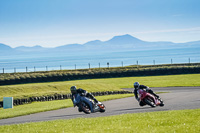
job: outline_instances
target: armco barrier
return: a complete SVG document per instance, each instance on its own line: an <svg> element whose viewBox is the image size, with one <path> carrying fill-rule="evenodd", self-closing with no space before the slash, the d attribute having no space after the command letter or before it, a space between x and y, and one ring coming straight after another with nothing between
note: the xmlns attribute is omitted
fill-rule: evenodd
<svg viewBox="0 0 200 133"><path fill-rule="evenodd" d="M13 100L13 104L14 106L19 105L27 104L33 102L38 102L47 101L58 100L69 99L71 98L71 94L54 94L56 95L48 96L32 97L20 99L15 99ZM134 92L131 91L107 91L103 92L91 92L91 94L93 94L95 96L112 95L119 94L129 94ZM0 101L0 108L3 107L3 101Z"/></svg>

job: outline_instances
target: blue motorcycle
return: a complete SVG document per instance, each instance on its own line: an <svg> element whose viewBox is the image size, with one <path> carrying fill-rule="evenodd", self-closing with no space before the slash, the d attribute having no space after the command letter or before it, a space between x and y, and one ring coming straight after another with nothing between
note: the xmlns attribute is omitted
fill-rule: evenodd
<svg viewBox="0 0 200 133"><path fill-rule="evenodd" d="M106 108L105 105L100 102L96 103L91 99L87 98L89 97L82 96L79 94L75 94L73 97L73 101L74 107L77 106L79 111L79 112L83 112L82 111L87 114L93 113L96 112L105 112Z"/></svg>

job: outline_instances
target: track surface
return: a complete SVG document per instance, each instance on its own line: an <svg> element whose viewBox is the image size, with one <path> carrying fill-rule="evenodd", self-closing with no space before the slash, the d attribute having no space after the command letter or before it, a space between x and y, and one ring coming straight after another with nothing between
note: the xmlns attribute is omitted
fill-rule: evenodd
<svg viewBox="0 0 200 133"><path fill-rule="evenodd" d="M103 102L105 104L106 108L106 112L102 113L96 112L98 113L88 114L80 113L77 108L78 107L74 108L73 107L69 108L61 109L53 111L50 111L39 113L23 116L12 118L4 119L0 120L0 125L16 124L29 122L33 122L46 121L60 119L71 119L76 118L97 117L115 115L131 113L149 112L158 111L174 110L191 109L195 109L200 108L200 87L169 87L167 88L153 88L151 89L155 92L170 92L168 93L163 93L158 95L164 100L165 105L164 107L160 107L152 108L148 106L146 106L140 107L134 97L125 98ZM125 89L128 90L134 90L132 89Z"/></svg>

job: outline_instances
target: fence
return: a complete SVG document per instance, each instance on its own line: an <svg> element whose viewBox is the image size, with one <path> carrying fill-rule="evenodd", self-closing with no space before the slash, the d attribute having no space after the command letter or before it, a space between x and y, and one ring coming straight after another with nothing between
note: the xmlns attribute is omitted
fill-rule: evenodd
<svg viewBox="0 0 200 133"><path fill-rule="evenodd" d="M43 67L39 67L33 66L35 67L28 67L28 66L21 68L23 67L19 68L15 67L13 69L9 68L2 68L2 72L1 70L0 73L11 73L24 72L28 73L29 72L35 72L44 71L61 70L77 70L79 66L79 69L85 69L98 68L102 68L119 67L124 67L124 65L142 65L139 61L140 60L136 60L136 62L131 64L129 62L129 64L127 63L125 64L124 61L122 61L116 65L112 64L112 66L110 62L102 63L103 64L99 63L98 62L98 66L97 64L94 65L93 63L93 66L97 66L95 67L90 67L92 66L92 63L88 63L86 66L86 63L83 65L74 64L74 66L72 65L69 66L65 65L51 66L47 66L47 65ZM149 65L153 65L160 64L160 65L163 63L159 64L161 63L156 63L156 60L154 60L153 59L152 64L147 64ZM173 59L170 59L170 62L167 64L175 64L175 62L173 62ZM184 62L187 63L191 64L191 60L192 59L188 58L188 62Z"/></svg>
<svg viewBox="0 0 200 133"><path fill-rule="evenodd" d="M44 71L59 70L65 70L62 68L65 68L61 65L58 66L60 67L54 67L46 66L42 68L40 67L38 68L34 66L33 68L28 67L24 67L24 70L23 68L17 69L18 68L14 67L12 72L12 69L10 69L2 68L2 73L9 73L24 72L35 72ZM88 67L82 68L85 69L91 69L92 67L91 67L91 63L88 63ZM74 71L75 70L76 70L78 66L76 63L74 66ZM111 63L107 62L107 68L109 68L109 64ZM98 66L99 66L98 68L101 68L101 64L99 62ZM69 69L69 70L73 69L71 66ZM122 68L123 66L123 61L122 63ZM93 67L93 68L97 68L96 67ZM5 71L7 70L8 72ZM20 71L17 71L18 70Z"/></svg>
<svg viewBox="0 0 200 133"><path fill-rule="evenodd" d="M22 84L27 83L49 82L60 81L78 80L83 79L106 78L122 77L141 76L148 76L163 75L184 74L189 74L200 73L200 63L196 63L192 64L176 64L176 66L172 66L168 67L170 65L166 65L164 68L162 65L156 65L156 67L148 66L142 66L137 68L137 66L131 67L112 68L102 69L83 70L71 71L56 71L50 72L28 73L8 74L4 74L0 75L0 85Z"/></svg>

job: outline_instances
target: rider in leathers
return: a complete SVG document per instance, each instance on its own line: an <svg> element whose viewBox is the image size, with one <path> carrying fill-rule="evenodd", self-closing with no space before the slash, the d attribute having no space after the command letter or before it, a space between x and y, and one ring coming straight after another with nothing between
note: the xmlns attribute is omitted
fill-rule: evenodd
<svg viewBox="0 0 200 133"><path fill-rule="evenodd" d="M154 93L150 88L149 90L149 87L144 85L140 85L139 82L135 82L134 85L135 90L134 88L134 94L136 99L139 103L140 106L144 106L144 103L140 101L140 99L138 97L138 91L139 89L143 89L144 90L145 88L146 92L147 92L153 95L157 98L159 98L159 96Z"/></svg>
<svg viewBox="0 0 200 133"><path fill-rule="evenodd" d="M94 97L90 92L89 94L86 90L80 89L82 88L77 89L76 86L72 86L70 89L72 94L71 98L72 102L73 102L73 96L76 94L80 94L80 96L84 96L89 98L93 100L94 100L95 103L98 103L98 100L95 98ZM74 107L76 106L75 104ZM80 109L79 111L81 111ZM75 103L73 103L73 104L74 104ZM92 112L93 112L93 111L92 110Z"/></svg>

